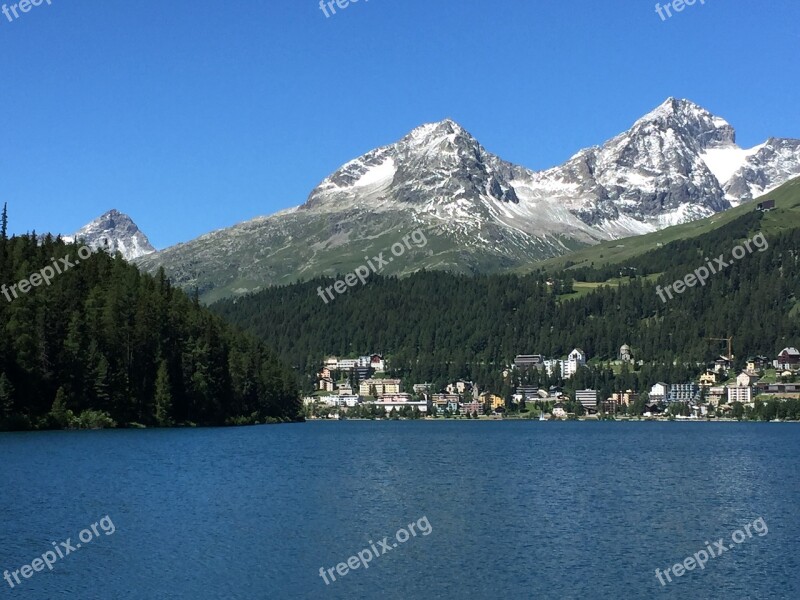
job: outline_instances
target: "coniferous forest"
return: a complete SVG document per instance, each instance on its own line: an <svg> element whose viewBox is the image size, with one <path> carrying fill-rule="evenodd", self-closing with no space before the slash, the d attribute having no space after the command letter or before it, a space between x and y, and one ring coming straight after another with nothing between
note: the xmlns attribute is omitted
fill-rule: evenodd
<svg viewBox="0 0 800 600"><path fill-rule="evenodd" d="M0 298L0 429L79 428L146 426L247 424L297 420L299 413L299 397L295 374L280 362L279 358L253 337L234 330L169 282L162 273L154 278L143 274L120 258L100 251L61 274L56 275L49 286L41 285L27 292ZM0 279L8 288L64 256L75 260L79 247L48 236L39 239L35 234L7 238L4 212L0 249Z"/></svg>
<svg viewBox="0 0 800 600"><path fill-rule="evenodd" d="M269 342L299 370L312 374L325 355L352 356L368 352L387 354L393 374L418 382L440 383L465 377L500 394L506 384L501 373L517 354L540 354L560 358L578 346L595 362L572 382L576 387L591 386L601 390L644 389L659 381L688 381L726 350L724 344L709 339L733 336L737 367L743 367L746 357L756 355L775 356L783 347L800 343L800 229L770 235L766 252L755 251L709 279L705 287L691 288L664 303L658 297L655 287L668 285L706 264L706 257L729 256L734 245L759 231L759 215L747 215L712 233L689 240L675 241L626 264L591 271L467 277L438 272L421 272L404 279L372 277L365 286L355 287L326 305L320 300L316 289L332 284L327 278L266 290L247 297L220 302L212 307L228 321L241 325ZM636 361L644 361L635 371L616 376L601 362L615 360L622 344L631 345ZM604 281L621 273L634 275L629 281L602 286L581 296L572 293L574 276L583 281Z"/></svg>

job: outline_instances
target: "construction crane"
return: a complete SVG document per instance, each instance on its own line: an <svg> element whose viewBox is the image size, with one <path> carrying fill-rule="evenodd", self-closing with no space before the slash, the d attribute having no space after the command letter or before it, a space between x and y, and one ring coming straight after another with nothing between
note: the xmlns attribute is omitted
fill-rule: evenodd
<svg viewBox="0 0 800 600"><path fill-rule="evenodd" d="M733 361L735 357L734 357L732 349L733 337L732 336L725 338L707 338L707 340L712 341L723 341L727 342L727 356L723 356L726 360Z"/></svg>

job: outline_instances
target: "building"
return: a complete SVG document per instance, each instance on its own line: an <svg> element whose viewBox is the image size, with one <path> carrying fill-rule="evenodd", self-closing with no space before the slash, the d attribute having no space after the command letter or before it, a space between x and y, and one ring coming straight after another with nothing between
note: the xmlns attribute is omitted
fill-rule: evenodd
<svg viewBox="0 0 800 600"><path fill-rule="evenodd" d="M597 405L598 394L596 390L588 389L583 390L577 390L575 393L576 401L582 405L585 410L592 411L596 411Z"/></svg>
<svg viewBox="0 0 800 600"><path fill-rule="evenodd" d="M552 413L553 416L557 418L566 418L568 414L565 409L565 405L561 403L554 404L554 407Z"/></svg>
<svg viewBox="0 0 800 600"><path fill-rule="evenodd" d="M413 409L416 408L422 413L428 414L429 406L427 402L417 402L401 400L395 400L393 396L387 396L374 403L376 407L385 409L387 413L405 408Z"/></svg>
<svg viewBox="0 0 800 600"><path fill-rule="evenodd" d="M744 372L737 376L736 385L742 387L746 387L755 386L759 382L760 378L754 375L751 375L746 372Z"/></svg>
<svg viewBox="0 0 800 600"><path fill-rule="evenodd" d="M359 386L359 394L363 396L372 396L373 392L379 396L401 393L401 380L397 379L365 379L360 381Z"/></svg>
<svg viewBox="0 0 800 600"><path fill-rule="evenodd" d="M748 404L752 403L753 393L752 395L753 389L748 386L732 386L727 386L728 398L728 404L732 404L735 402L739 402L743 404Z"/></svg>
<svg viewBox="0 0 800 600"><path fill-rule="evenodd" d="M324 363L324 367L330 370L334 370L338 369L338 357L332 356L325 359Z"/></svg>
<svg viewBox="0 0 800 600"><path fill-rule="evenodd" d="M631 390L627 390L623 393L613 393L609 400L614 404L619 405L623 405L628 406L634 403L638 400L638 394Z"/></svg>
<svg viewBox="0 0 800 600"><path fill-rule="evenodd" d="M353 369L359 381L369 379L373 374L373 369L369 366L357 366Z"/></svg>
<svg viewBox="0 0 800 600"><path fill-rule="evenodd" d="M548 375L552 376L558 372L564 378L564 361L557 359L550 359L544 361L545 368L548 374Z"/></svg>
<svg viewBox="0 0 800 600"><path fill-rule="evenodd" d="M335 386L333 380L329 377L323 378L318 381L318 389L322 391L330 392L334 392Z"/></svg>
<svg viewBox="0 0 800 600"><path fill-rule="evenodd" d="M404 402L412 402L412 398L411 394L407 393L396 393L394 394L389 394L383 395L379 397L379 401L383 402L384 401L399 403Z"/></svg>
<svg viewBox="0 0 800 600"><path fill-rule="evenodd" d="M374 353L371 357L369 366L376 372L381 373L385 372L385 361L382 356Z"/></svg>
<svg viewBox="0 0 800 600"><path fill-rule="evenodd" d="M732 368L733 364L731 360L726 357L722 356L716 360L714 364L714 368L715 372L720 373L724 373L728 371Z"/></svg>
<svg viewBox="0 0 800 600"><path fill-rule="evenodd" d="M757 211L764 212L768 212L775 209L775 200L766 200L757 204Z"/></svg>
<svg viewBox="0 0 800 600"><path fill-rule="evenodd" d="M631 349L629 345L625 344L625 345L621 346L619 353L619 360L625 362L632 362L633 358Z"/></svg>
<svg viewBox="0 0 800 600"><path fill-rule="evenodd" d="M345 382L338 385L337 391L340 396L349 396L353 395L353 389L349 382Z"/></svg>
<svg viewBox="0 0 800 600"><path fill-rule="evenodd" d="M431 398L432 403L439 411L448 410L453 413L458 407L460 403L460 397L455 394L433 394Z"/></svg>
<svg viewBox="0 0 800 600"><path fill-rule="evenodd" d="M769 360L764 356L756 356L748 359L746 365L746 373L754 375L763 370L769 366Z"/></svg>
<svg viewBox="0 0 800 600"><path fill-rule="evenodd" d="M800 383L765 383L759 382L756 389L756 394L763 394L774 395L780 397L800 397Z"/></svg>
<svg viewBox="0 0 800 600"><path fill-rule="evenodd" d="M707 387L715 385L717 382L717 373L710 371L706 371L700 378L700 387Z"/></svg>
<svg viewBox="0 0 800 600"><path fill-rule="evenodd" d="M715 406L715 407L726 403L727 397L726 388L723 386L713 386L708 389L706 399L709 405Z"/></svg>
<svg viewBox="0 0 800 600"><path fill-rule="evenodd" d="M542 369L545 367L545 358L541 355L517 355L514 361L514 366L520 370L524 370L533 368Z"/></svg>
<svg viewBox="0 0 800 600"><path fill-rule="evenodd" d="M649 395L649 401L654 404L666 402L669 393L670 387L667 383L659 382L652 386Z"/></svg>
<svg viewBox="0 0 800 600"><path fill-rule="evenodd" d="M323 367L318 374L318 378L320 379L331 378L332 376L331 370L327 367Z"/></svg>
<svg viewBox="0 0 800 600"><path fill-rule="evenodd" d="M340 359L337 364L338 370L351 370L355 369L358 365L358 359Z"/></svg>
<svg viewBox="0 0 800 600"><path fill-rule="evenodd" d="M794 371L800 369L800 351L793 347L789 347L782 350L774 364L778 370Z"/></svg>
<svg viewBox="0 0 800 600"><path fill-rule="evenodd" d="M568 378L574 375L580 367L586 366L586 355L580 348L576 348L569 354L564 371L564 377Z"/></svg>
<svg viewBox="0 0 800 600"><path fill-rule="evenodd" d="M539 389L537 386L523 385L519 385L515 391L515 395L521 398L524 394L526 401L537 401L539 398Z"/></svg>
<svg viewBox="0 0 800 600"><path fill-rule="evenodd" d="M460 380L458 381L447 385L446 389L447 393L452 394L465 394L472 391L473 387L473 383Z"/></svg>
<svg viewBox="0 0 800 600"><path fill-rule="evenodd" d="M488 407L490 411L494 411L500 408L505 408L505 403L502 397L496 395L489 392L486 392L480 395L480 400L481 404Z"/></svg>
<svg viewBox="0 0 800 600"><path fill-rule="evenodd" d="M471 414L476 413L483 416L484 412L483 404L475 400L467 403L462 404L460 408L462 414Z"/></svg>
<svg viewBox="0 0 800 600"><path fill-rule="evenodd" d="M693 382L682 384L675 384L670 386L667 396L667 403L694 403L699 399L700 393L699 385Z"/></svg>
<svg viewBox="0 0 800 600"><path fill-rule="evenodd" d="M427 383L422 384L414 384L412 388L415 394L427 394L431 392L433 384Z"/></svg>

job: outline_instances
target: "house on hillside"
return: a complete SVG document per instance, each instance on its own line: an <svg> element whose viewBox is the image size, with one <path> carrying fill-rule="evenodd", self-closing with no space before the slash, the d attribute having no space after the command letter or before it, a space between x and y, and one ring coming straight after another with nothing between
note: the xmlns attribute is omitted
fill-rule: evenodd
<svg viewBox="0 0 800 600"><path fill-rule="evenodd" d="M770 366L769 360L764 356L749 357L746 363L746 373L754 375Z"/></svg>
<svg viewBox="0 0 800 600"><path fill-rule="evenodd" d="M333 380L329 377L325 378L321 378L318 382L318 389L322 391L329 392L334 392L335 386Z"/></svg>
<svg viewBox="0 0 800 600"><path fill-rule="evenodd" d="M757 211L762 212L768 212L775 209L776 204L776 200L767 200L760 202L757 206Z"/></svg>
<svg viewBox="0 0 800 600"><path fill-rule="evenodd" d="M717 373L710 371L706 371L700 378L700 387L707 387L715 385L717 382Z"/></svg>
<svg viewBox="0 0 800 600"><path fill-rule="evenodd" d="M579 348L575 348L569 355L565 366L564 377L567 378L572 376L576 373L578 369L586 365L587 356L584 351Z"/></svg>
<svg viewBox="0 0 800 600"><path fill-rule="evenodd" d="M516 369L523 370L534 368L541 369L545 368L545 359L543 355L537 354L535 355L517 355L514 361L514 365Z"/></svg>
<svg viewBox="0 0 800 600"><path fill-rule="evenodd" d="M800 351L793 347L787 347L782 350L774 364L778 370L794 371L800 369Z"/></svg>
<svg viewBox="0 0 800 600"><path fill-rule="evenodd" d="M746 387L755 386L759 382L760 378L755 375L751 375L746 372L742 372L741 374L737 376L736 384L740 387Z"/></svg>
<svg viewBox="0 0 800 600"><path fill-rule="evenodd" d="M627 362L629 363L633 361L632 351L630 345L624 344L626 345L621 346L619 353L619 360L623 362Z"/></svg>

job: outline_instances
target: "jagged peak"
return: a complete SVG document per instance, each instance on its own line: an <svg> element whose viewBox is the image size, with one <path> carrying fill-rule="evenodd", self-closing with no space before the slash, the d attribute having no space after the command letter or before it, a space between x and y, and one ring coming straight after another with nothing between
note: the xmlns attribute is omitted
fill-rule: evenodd
<svg viewBox="0 0 800 600"><path fill-rule="evenodd" d="M444 137L454 135L458 137L464 137L474 141L474 137L459 124L451 118L446 118L440 121L428 123L422 125L412 130L404 139L407 140L418 141Z"/></svg>
<svg viewBox="0 0 800 600"><path fill-rule="evenodd" d="M670 97L659 106L639 119L633 126L633 130L655 126L660 129L677 128L686 129L702 147L735 144L735 129L724 119L715 115L703 107L689 100L674 97Z"/></svg>

